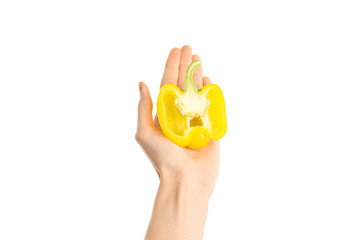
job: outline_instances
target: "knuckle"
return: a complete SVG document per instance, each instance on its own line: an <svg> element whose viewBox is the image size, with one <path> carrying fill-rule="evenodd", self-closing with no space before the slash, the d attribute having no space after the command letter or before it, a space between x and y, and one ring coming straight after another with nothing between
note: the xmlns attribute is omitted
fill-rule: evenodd
<svg viewBox="0 0 362 240"><path fill-rule="evenodd" d="M166 63L165 68L168 69L173 70L174 69L178 69L178 66L180 66L176 63Z"/></svg>
<svg viewBox="0 0 362 240"><path fill-rule="evenodd" d="M190 64L189 62L181 62L180 64L180 68L183 69L187 69Z"/></svg>
<svg viewBox="0 0 362 240"><path fill-rule="evenodd" d="M139 131L137 131L135 135L135 140L139 143L143 142L142 141L142 137Z"/></svg>
<svg viewBox="0 0 362 240"><path fill-rule="evenodd" d="M138 129L135 135L135 140L139 143L143 143L147 137L146 135L147 135L146 131L142 130L143 129Z"/></svg>

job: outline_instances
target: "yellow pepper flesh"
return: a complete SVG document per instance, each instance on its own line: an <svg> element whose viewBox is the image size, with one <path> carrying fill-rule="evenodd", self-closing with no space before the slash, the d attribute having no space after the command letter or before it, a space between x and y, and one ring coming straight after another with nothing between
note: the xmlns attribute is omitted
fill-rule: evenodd
<svg viewBox="0 0 362 240"><path fill-rule="evenodd" d="M193 74L195 70L200 64L198 60L191 63L186 73L185 89L183 90L172 84L167 84L162 87L159 94L157 102L157 111L160 124L163 132L165 136L178 145L182 147L188 147L192 149L196 149L204 147L208 144L209 140L218 140L224 136L227 128L225 104L223 94L220 88L214 84L209 84L205 86L200 90L197 89L193 81Z"/></svg>

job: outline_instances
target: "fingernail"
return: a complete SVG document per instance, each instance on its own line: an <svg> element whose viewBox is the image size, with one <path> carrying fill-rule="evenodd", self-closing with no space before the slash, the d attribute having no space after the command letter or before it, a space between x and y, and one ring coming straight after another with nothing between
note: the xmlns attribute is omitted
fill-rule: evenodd
<svg viewBox="0 0 362 240"><path fill-rule="evenodd" d="M143 83L139 82L139 91L143 90L142 89L142 84Z"/></svg>

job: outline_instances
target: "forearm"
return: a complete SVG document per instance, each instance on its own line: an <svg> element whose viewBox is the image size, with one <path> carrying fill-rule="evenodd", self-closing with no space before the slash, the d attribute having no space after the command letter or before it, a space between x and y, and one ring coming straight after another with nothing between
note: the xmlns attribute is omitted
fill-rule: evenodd
<svg viewBox="0 0 362 240"><path fill-rule="evenodd" d="M199 196L197 192L194 191L191 181L182 180L177 182L164 180L161 178L159 187L155 201L151 220L146 235L145 240L201 240L203 237L204 226L207 216L208 202L208 198Z"/></svg>

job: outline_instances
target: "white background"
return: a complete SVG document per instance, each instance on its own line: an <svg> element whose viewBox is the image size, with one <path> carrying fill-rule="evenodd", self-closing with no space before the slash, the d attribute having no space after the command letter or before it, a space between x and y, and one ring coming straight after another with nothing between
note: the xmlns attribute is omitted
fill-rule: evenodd
<svg viewBox="0 0 362 240"><path fill-rule="evenodd" d="M205 240L236 239L319 239L362 239L362 10L358 1L193 1L0 1L0 240L19 239L143 239L148 223L158 183L158 176L134 139L139 95L137 82L145 81L151 90L152 98L156 99L166 57L171 48L189 44L202 59L205 74L223 89L227 106L228 132L221 141L222 163L218 182L210 203L205 232Z"/></svg>

